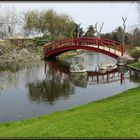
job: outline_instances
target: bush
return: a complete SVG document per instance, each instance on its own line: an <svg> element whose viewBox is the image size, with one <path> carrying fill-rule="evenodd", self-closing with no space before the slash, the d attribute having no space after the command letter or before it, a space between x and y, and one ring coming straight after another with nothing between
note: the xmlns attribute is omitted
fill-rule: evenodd
<svg viewBox="0 0 140 140"><path fill-rule="evenodd" d="M132 49L131 56L136 60L134 61L138 61L140 58L140 49L134 49L133 51Z"/></svg>
<svg viewBox="0 0 140 140"><path fill-rule="evenodd" d="M33 39L33 43L38 46L40 46L44 45L45 41L44 43L44 38L40 37L36 37Z"/></svg>

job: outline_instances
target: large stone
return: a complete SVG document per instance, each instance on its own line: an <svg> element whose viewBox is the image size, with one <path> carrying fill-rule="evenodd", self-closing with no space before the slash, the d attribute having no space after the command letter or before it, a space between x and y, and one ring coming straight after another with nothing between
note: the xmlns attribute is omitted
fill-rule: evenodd
<svg viewBox="0 0 140 140"><path fill-rule="evenodd" d="M82 54L75 56L72 60L72 62L70 66L70 72L85 72L87 69L87 59L86 54Z"/></svg>

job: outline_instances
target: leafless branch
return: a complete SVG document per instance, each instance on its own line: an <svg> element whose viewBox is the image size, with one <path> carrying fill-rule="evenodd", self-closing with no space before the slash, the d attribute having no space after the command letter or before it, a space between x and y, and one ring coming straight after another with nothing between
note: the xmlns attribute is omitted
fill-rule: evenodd
<svg viewBox="0 0 140 140"><path fill-rule="evenodd" d="M123 31L123 35L122 42L124 46L125 33L126 25L125 25L127 18L128 17L122 17L123 23L123 28L124 26Z"/></svg>
<svg viewBox="0 0 140 140"><path fill-rule="evenodd" d="M104 23L103 21L99 30L98 31L98 27L96 26L98 26L98 22L97 22L94 27L95 27L95 32L97 33L97 37L100 37L100 34L104 24Z"/></svg>

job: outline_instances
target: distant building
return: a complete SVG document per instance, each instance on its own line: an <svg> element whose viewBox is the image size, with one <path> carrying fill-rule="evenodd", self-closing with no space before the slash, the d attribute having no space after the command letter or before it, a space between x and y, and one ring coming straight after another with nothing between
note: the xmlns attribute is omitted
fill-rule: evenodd
<svg viewBox="0 0 140 140"><path fill-rule="evenodd" d="M33 39L31 38L19 35L15 35L11 37L10 37L4 40L8 40L13 44L19 46L25 47L25 45L26 47L25 42L30 41Z"/></svg>
<svg viewBox="0 0 140 140"><path fill-rule="evenodd" d="M19 35L20 34L16 34L16 35L10 37L5 40L32 40L32 38Z"/></svg>

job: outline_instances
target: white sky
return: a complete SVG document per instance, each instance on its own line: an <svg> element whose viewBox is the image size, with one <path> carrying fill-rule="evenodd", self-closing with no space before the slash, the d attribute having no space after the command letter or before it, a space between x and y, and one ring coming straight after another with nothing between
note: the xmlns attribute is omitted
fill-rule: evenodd
<svg viewBox="0 0 140 140"><path fill-rule="evenodd" d="M39 2L0 2L1 7L0 8L3 9L12 8L16 9L17 12L21 12L33 9L50 9L50 8L54 9L57 13L65 13L71 16L78 24L81 23L81 25L85 31L87 29L88 25L95 25L95 24L97 21L99 25L97 26L101 25L102 21L104 21L104 25L102 31L102 33L110 32L116 29L116 27L121 26L122 26L123 22L122 21L122 15L123 17L127 16L126 27L127 25L127 31L129 31L133 28L132 27L138 24L138 15L136 9L136 1L135 3L129 2L94 2L96 1L90 2L70 2L66 1L60 2L41 2L37 1Z"/></svg>

